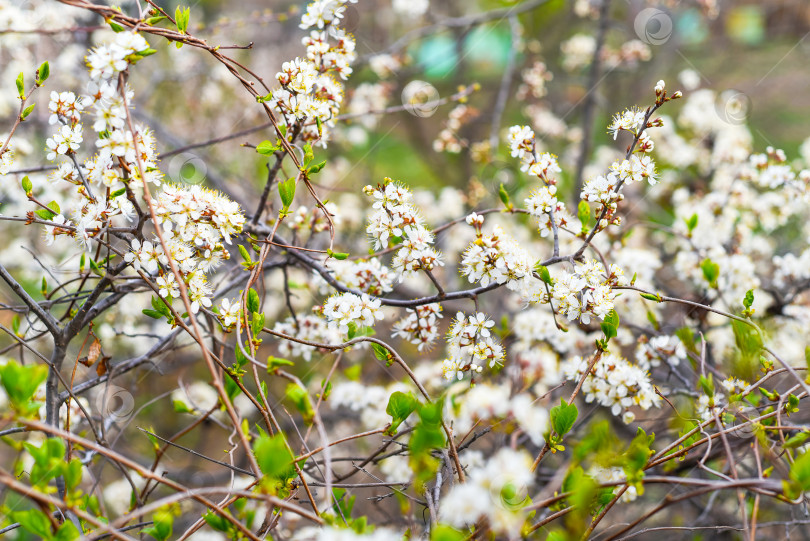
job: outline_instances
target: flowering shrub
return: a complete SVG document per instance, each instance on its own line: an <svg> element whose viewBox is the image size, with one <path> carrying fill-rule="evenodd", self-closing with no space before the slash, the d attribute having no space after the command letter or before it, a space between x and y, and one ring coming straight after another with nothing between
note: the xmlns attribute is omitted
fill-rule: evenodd
<svg viewBox="0 0 810 541"><path fill-rule="evenodd" d="M574 15L599 20L598 37L571 31L559 46L561 73L522 44L522 20L546 2L527 0L508 8L417 26L400 39L508 20L513 31L507 65L492 108L474 101L483 88L472 80L443 98L429 82L407 79L419 65L397 41L384 53L362 56L351 25L373 13L361 0L312 0L296 18L295 53L273 65L274 81L245 64L238 52L253 46L219 46L188 7L169 12L155 2L120 8L78 0L18 6L0 0L0 44L20 47L0 74L16 84L0 84L0 116L10 121L0 149L4 225L8 244L0 254L4 293L0 371L2 531L44 538L273 539L612 539L680 525L675 510L697 528L758 532L804 524L792 514L810 489L809 431L802 422L808 385L810 147L798 158L774 148L757 149L746 123L717 113L718 95L685 73L686 93L637 75L646 97L607 120L605 144L592 151L591 113L580 130L554 114L550 98L564 73L591 73L595 93L602 69L631 71L652 58L650 34L618 44L604 40L612 15L609 2L576 1ZM451 104L425 149L438 164L463 156L480 171L461 189L380 175L339 186L376 148L356 154L398 114L422 121ZM144 114L158 85L149 75L168 57L174 79L188 66L211 74L212 86L160 98L191 116L216 101L216 117L244 115L263 124L188 145L176 144L158 114ZM171 157L202 147L238 174L186 176ZM45 36L83 33L93 45L43 45L51 60L31 63ZM393 1L392 10L417 24L431 13L432 3ZM253 136L234 159L214 154L219 144ZM509 101L519 104L512 127L503 118ZM728 509L729 520L713 519L711 508ZM387 105L399 85L403 104ZM717 16L715 3L704 1L707 16ZM476 128L492 114L488 135ZM512 182L492 181L508 171Z"/></svg>

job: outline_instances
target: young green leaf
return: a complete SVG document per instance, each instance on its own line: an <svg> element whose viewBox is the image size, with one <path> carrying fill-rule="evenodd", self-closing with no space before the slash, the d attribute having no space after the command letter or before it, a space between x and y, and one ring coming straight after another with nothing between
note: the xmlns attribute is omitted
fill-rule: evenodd
<svg viewBox="0 0 810 541"><path fill-rule="evenodd" d="M278 189L282 204L285 210L290 207L294 199L296 191L296 177L291 177L288 179L279 183Z"/></svg>
<svg viewBox="0 0 810 541"><path fill-rule="evenodd" d="M178 31L185 34L188 27L190 16L190 8L186 8L184 9L178 6L175 12L175 18L176 24Z"/></svg>
<svg viewBox="0 0 810 541"><path fill-rule="evenodd" d="M321 171L325 166L327 162L325 160L315 165L314 165L307 170L309 175L310 174L315 174Z"/></svg>
<svg viewBox="0 0 810 541"><path fill-rule="evenodd" d="M273 436L263 435L258 438L253 446L255 456L260 469L264 475L274 479L288 479L295 476L295 470L292 464L294 458L284 442L284 437L279 434Z"/></svg>
<svg viewBox="0 0 810 541"><path fill-rule="evenodd" d="M16 86L18 91L18 94L21 99L25 97L24 82L24 75L21 71L15 82L16 82Z"/></svg>
<svg viewBox="0 0 810 541"><path fill-rule="evenodd" d="M397 391L391 394L388 404L386 408L386 413L392 417L392 421L385 434L391 436L395 435L398 428L416 409L419 403L411 392L405 393Z"/></svg>
<svg viewBox="0 0 810 541"><path fill-rule="evenodd" d="M251 288L248 292L247 301L247 307L250 312L258 312L260 307L260 299L258 294L255 290Z"/></svg>
<svg viewBox="0 0 810 541"><path fill-rule="evenodd" d="M338 252L334 252L330 249L327 249L327 255L337 260L344 260L348 258L349 254L347 253Z"/></svg>
<svg viewBox="0 0 810 541"><path fill-rule="evenodd" d="M259 154L266 155L271 155L276 151L280 148L269 140L265 140L257 145L256 150Z"/></svg>
<svg viewBox="0 0 810 541"><path fill-rule="evenodd" d="M745 299L744 297L743 302L744 307L748 310L750 309L754 301L754 295L753 290L748 290L745 295Z"/></svg>
<svg viewBox="0 0 810 541"><path fill-rule="evenodd" d="M510 198L508 193L503 184L501 182L499 189L499 197L503 204L508 208L510 208L511 204L510 203Z"/></svg>
<svg viewBox="0 0 810 541"><path fill-rule="evenodd" d="M565 400L561 399L561 404L552 408L550 412L552 427L558 436L563 436L569 432L573 426L578 416L578 410L575 404L568 404Z"/></svg>
<svg viewBox="0 0 810 541"><path fill-rule="evenodd" d="M11 404L14 409L23 415L27 415L39 408L39 404L32 402L34 396L40 384L44 382L48 373L48 367L41 364L34 364L22 365L13 360L9 360L6 364L0 366L0 382L4 388Z"/></svg>
<svg viewBox="0 0 810 541"><path fill-rule="evenodd" d="M708 258L707 258L702 261L700 266L704 277L709 284L711 288L716 288L720 270L719 265Z"/></svg>
<svg viewBox="0 0 810 541"><path fill-rule="evenodd" d="M26 107L23 111L21 115L21 120L25 120L30 114L34 109L36 104L32 103Z"/></svg>
<svg viewBox="0 0 810 541"><path fill-rule="evenodd" d="M591 212L590 206L587 201L583 200L579 202L578 209L578 218L583 228L587 226L590 220Z"/></svg>
<svg viewBox="0 0 810 541"><path fill-rule="evenodd" d="M692 214L688 219L684 219L684 221L687 227L690 234L692 233L692 232L696 227L698 223L698 215L696 214Z"/></svg>
<svg viewBox="0 0 810 541"><path fill-rule="evenodd" d="M41 86L49 77L49 63L46 61L41 64L36 73L36 82L37 86Z"/></svg>
<svg viewBox="0 0 810 541"><path fill-rule="evenodd" d="M296 383L291 383L287 385L285 393L286 397L293 403L295 407L302 415L304 422L308 425L312 424L314 417L314 409L308 394L306 390Z"/></svg>
<svg viewBox="0 0 810 541"><path fill-rule="evenodd" d="M282 367L287 366L294 366L293 362L289 360L272 356L267 358L267 371L271 374L275 372ZM237 348L237 352L240 350Z"/></svg>
<svg viewBox="0 0 810 541"><path fill-rule="evenodd" d="M379 361L384 362L390 365L391 356L386 348L381 345L377 343L372 342L371 345L375 356Z"/></svg>
<svg viewBox="0 0 810 541"><path fill-rule="evenodd" d="M552 285L552 280L548 268L545 266L537 264L534 269L538 274L543 282L549 285Z"/></svg>

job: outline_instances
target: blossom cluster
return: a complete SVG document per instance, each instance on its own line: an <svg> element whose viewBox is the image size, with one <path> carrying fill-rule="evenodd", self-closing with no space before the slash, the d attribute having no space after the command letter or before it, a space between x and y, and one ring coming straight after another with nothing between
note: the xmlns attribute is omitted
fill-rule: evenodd
<svg viewBox="0 0 810 541"><path fill-rule="evenodd" d="M482 313L467 316L463 312L458 312L448 332L448 356L442 363L442 370L446 380L462 379L465 372L471 372L473 380L476 374L482 373L485 365L491 369L501 365L505 356L504 348L498 340L493 336L490 330L495 323Z"/></svg>
<svg viewBox="0 0 810 541"><path fill-rule="evenodd" d="M343 101L343 86L340 80L346 80L352 73L351 65L356 56L354 38L342 28L338 26L345 13L347 3L355 3L357 0L315 0L309 4L301 20L300 28L311 31L302 41L306 49L306 57L285 62L276 77L280 87L273 90L268 97L269 103L283 114L284 123L288 129L297 126L304 141L318 141L324 147L329 138L328 129L335 126L334 120Z"/></svg>
<svg viewBox="0 0 810 541"><path fill-rule="evenodd" d="M274 332L281 333L288 336L292 336L303 341L324 344L340 343L341 336L338 330L334 325L330 325L324 318L314 314L308 314L295 317L289 317L276 323L273 328ZM279 345L279 352L285 356L300 357L307 361L311 361L313 353L317 351L317 347L291 340L280 340Z"/></svg>
<svg viewBox="0 0 810 541"><path fill-rule="evenodd" d="M433 344L439 334L439 327L438 323L441 318L441 305L437 303L432 303L415 307L408 315L397 322L392 329L392 336L402 338L417 346L418 351L423 351L429 349Z"/></svg>
<svg viewBox="0 0 810 541"><path fill-rule="evenodd" d="M230 243L231 236L240 233L245 220L238 204L216 191L206 189L200 186L186 186L165 184L156 199L154 206L155 217L162 230L162 240L156 236L152 241L142 242L135 238L131 243L131 250L124 258L137 270L143 269L151 273L159 271L158 282L161 296L167 299L176 298L180 296L180 286L172 272L161 269L158 264L168 268L173 260L187 286L192 312L197 313L201 307L210 308L212 289L205 275L218 267L222 261L230 257L221 240ZM226 327L235 322L232 305L228 304L222 318Z"/></svg>
<svg viewBox="0 0 810 541"><path fill-rule="evenodd" d="M397 276L390 268L381 263L379 258L373 257L366 260L337 260L330 264L334 271L335 279L349 288L356 289L373 296L380 296L391 291Z"/></svg>
<svg viewBox="0 0 810 541"><path fill-rule="evenodd" d="M570 320L578 319L587 325L592 317L603 319L614 307L614 303L617 293L612 287L618 285L626 285L627 281L622 270L613 263L607 272L601 262L593 260L582 263L576 263L573 272L564 274L560 277L554 279L551 291L551 297L557 310L562 313Z"/></svg>
<svg viewBox="0 0 810 541"><path fill-rule="evenodd" d="M537 153L535 132L528 126L514 125L509 130L507 140L510 148L511 156L521 160L521 170L539 178L544 184L533 191L525 201L527 209L537 220L541 236L546 237L556 229L567 227L578 233L581 226L579 222L573 218L567 210L564 202L558 200L556 196L556 174L561 172L557 157L550 153Z"/></svg>
<svg viewBox="0 0 810 541"><path fill-rule="evenodd" d="M635 414L630 408L639 407L643 410L661 406L662 398L657 394L648 372L639 366L613 353L603 353L597 360L590 372L586 375L591 359L575 356L561 363L560 368L566 380L578 381L584 377L582 388L587 403L595 402L599 405L610 409L612 414L616 416L621 415L624 422L629 423L635 419Z"/></svg>
<svg viewBox="0 0 810 541"><path fill-rule="evenodd" d="M527 435L533 444L539 447L543 446L549 425L549 417L547 409L532 397L529 392L512 393L509 385L503 382L497 383L482 382L467 388L460 395L452 394L448 396L448 409L452 411L454 428L461 433L465 433L473 428L479 422L513 419L520 430Z"/></svg>
<svg viewBox="0 0 810 541"><path fill-rule="evenodd" d="M372 241L375 250L387 248L390 241L401 242L402 246L396 252L393 262L393 269L402 274L410 274L420 270L430 271L443 264L439 254L434 247L434 235L426 226L423 218L417 209L411 202L413 195L405 186L386 178L384 184L373 187L369 185L364 188L364 193L374 198L373 209L366 230Z"/></svg>
<svg viewBox="0 0 810 541"><path fill-rule="evenodd" d="M372 298L367 295L359 296L352 293L342 293L330 297L323 306L323 314L332 329L336 329L342 335L347 335L352 324L358 328L371 327L379 320L383 320L384 316L379 299Z"/></svg>
<svg viewBox="0 0 810 541"><path fill-rule="evenodd" d="M439 516L443 522L458 528L465 528L475 524L482 519L486 519L491 528L509 538L517 538L527 517L527 511L523 510L528 489L533 485L532 460L526 451L517 451L507 448L503 448L479 466L471 468L467 482L456 484L441 501Z"/></svg>
<svg viewBox="0 0 810 541"><path fill-rule="evenodd" d="M528 253L516 240L505 234L501 227L495 226L491 234L482 234L479 226L477 238L467 247L462 256L460 273L468 278L469 282L479 282L481 286L485 287L491 284L505 284L508 289L521 292L526 297L530 297L533 291L538 289L540 285L533 277L533 261Z"/></svg>
<svg viewBox="0 0 810 541"><path fill-rule="evenodd" d="M450 112L444 126L433 143L433 149L437 152L446 152L456 154L460 153L463 149L469 146L469 142L459 134L464 125L477 118L480 114L478 110L468 105L462 103L453 108Z"/></svg>

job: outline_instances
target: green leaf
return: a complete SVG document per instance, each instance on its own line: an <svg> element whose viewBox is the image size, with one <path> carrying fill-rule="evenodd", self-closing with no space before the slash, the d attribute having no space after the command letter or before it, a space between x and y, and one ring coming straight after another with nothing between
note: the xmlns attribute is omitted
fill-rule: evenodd
<svg viewBox="0 0 810 541"><path fill-rule="evenodd" d="M245 247L239 243L238 248L239 252L241 256L244 260L249 265L253 263L252 259L249 253Z"/></svg>
<svg viewBox="0 0 810 541"><path fill-rule="evenodd" d="M53 538L54 541L72 541L80 537L80 533L74 524L69 519L61 524L57 530L56 534Z"/></svg>
<svg viewBox="0 0 810 541"><path fill-rule="evenodd" d="M798 447L804 444L810 437L810 432L801 432L793 436L786 440L782 446L789 449Z"/></svg>
<svg viewBox="0 0 810 541"><path fill-rule="evenodd" d="M636 436L625 453L622 458L623 467L628 483L636 488L638 494L643 494L644 490L642 481L644 477L644 470L649 458L653 453L651 446L655 438L654 434L648 436L643 429L639 426Z"/></svg>
<svg viewBox="0 0 810 541"><path fill-rule="evenodd" d="M306 390L296 383L291 383L287 385L285 393L286 397L293 403L295 407L302 415L304 422L308 425L312 423L314 419L314 409L308 394Z"/></svg>
<svg viewBox="0 0 810 541"><path fill-rule="evenodd" d="M304 146L304 166L306 167L314 158L312 147L310 143L306 143Z"/></svg>
<svg viewBox="0 0 810 541"><path fill-rule="evenodd" d="M605 317L601 324L601 328L605 336L605 339L608 340L613 337L617 336L617 332L619 327L619 317L617 313L614 309L611 309L609 313Z"/></svg>
<svg viewBox="0 0 810 541"><path fill-rule="evenodd" d="M430 536L430 541L463 541L468 538L467 534L459 530L457 530L448 525L442 524L437 524L431 529Z"/></svg>
<svg viewBox="0 0 810 541"><path fill-rule="evenodd" d="M260 299L258 294L255 290L251 288L248 293L247 302L247 307L250 312L258 312L260 307Z"/></svg>
<svg viewBox="0 0 810 541"><path fill-rule="evenodd" d="M23 111L21 115L21 120L25 120L30 114L34 109L36 104L32 103L26 107Z"/></svg>
<svg viewBox="0 0 810 541"><path fill-rule="evenodd" d="M64 457L66 449L63 441L58 438L48 438L39 447L29 442L24 442L23 445L34 459L34 464L31 469L29 474L29 478L32 484L36 486L44 486L48 484L50 480L60 475L65 465L64 461Z"/></svg>
<svg viewBox="0 0 810 541"><path fill-rule="evenodd" d="M20 327L21 321L19 315L15 314L12 319L12 329L15 334L19 336Z"/></svg>
<svg viewBox="0 0 810 541"><path fill-rule="evenodd" d="M282 204L285 210L290 207L294 199L296 191L296 177L291 177L288 179L279 183L278 189Z"/></svg>
<svg viewBox="0 0 810 541"><path fill-rule="evenodd" d="M152 296L151 300L151 304L153 309L163 316L168 317L172 317L171 311L169 307L160 297Z"/></svg>
<svg viewBox="0 0 810 541"><path fill-rule="evenodd" d="M334 252L330 249L327 249L327 255L337 260L346 260L350 254L346 253L338 252Z"/></svg>
<svg viewBox="0 0 810 541"><path fill-rule="evenodd" d="M256 150L259 154L266 155L270 155L279 150L279 147L270 141L266 139L257 145Z"/></svg>
<svg viewBox="0 0 810 541"><path fill-rule="evenodd" d="M753 290L748 290L745 295L745 297L743 300L743 304L746 309L750 309L754 301L754 295Z"/></svg>
<svg viewBox="0 0 810 541"><path fill-rule="evenodd" d="M144 309L143 308L142 313L147 316L154 319L161 319L164 317L161 313L151 309Z"/></svg>
<svg viewBox="0 0 810 541"><path fill-rule="evenodd" d="M33 212L42 220L49 221L56 216L56 213L46 209L39 209Z"/></svg>
<svg viewBox="0 0 810 541"><path fill-rule="evenodd" d="M153 26L166 19L168 18L165 16L154 16L148 18L144 21L146 25Z"/></svg>
<svg viewBox="0 0 810 541"><path fill-rule="evenodd" d="M258 312L253 312L251 320L251 329L254 340L261 333L264 327L265 321L265 314Z"/></svg>
<svg viewBox="0 0 810 541"><path fill-rule="evenodd" d="M295 470L293 466L293 456L285 444L283 436L279 434L273 436L263 435L256 440L253 447L257 462L263 474L274 479L289 479L295 476Z"/></svg>
<svg viewBox="0 0 810 541"><path fill-rule="evenodd" d="M552 281L548 267L538 264L533 268L538 274L543 282L549 285L552 285Z"/></svg>
<svg viewBox="0 0 810 541"><path fill-rule="evenodd" d="M696 214L692 214L689 219L684 219L684 221L690 233L695 229L698 223L698 215Z"/></svg>
<svg viewBox="0 0 810 541"><path fill-rule="evenodd" d="M176 24L178 31L185 34L188 27L190 16L190 8L182 9L179 5L175 12L175 18Z"/></svg>
<svg viewBox="0 0 810 541"><path fill-rule="evenodd" d="M18 94L20 98L24 98L25 94L24 87L24 75L21 71L16 80L16 85L18 92Z"/></svg>
<svg viewBox="0 0 810 541"><path fill-rule="evenodd" d="M378 360L385 363L390 367L392 359L388 350L383 346L377 343L372 342L371 346L375 356Z"/></svg>
<svg viewBox="0 0 810 541"><path fill-rule="evenodd" d="M553 429L559 436L563 436L569 432L573 426L578 416L578 410L575 404L568 404L565 400L561 399L561 404L552 408L550 412L550 416Z"/></svg>
<svg viewBox="0 0 810 541"><path fill-rule="evenodd" d="M398 391L391 394L386 409L386 413L392 417L391 425L386 429L385 434L391 436L395 435L398 428L416 409L419 403L412 393L404 393Z"/></svg>
<svg viewBox="0 0 810 541"><path fill-rule="evenodd" d="M50 71L49 64L46 60L40 66L37 71L36 76L36 82L37 86L40 86L48 79Z"/></svg>
<svg viewBox="0 0 810 541"><path fill-rule="evenodd" d="M799 405L800 401L798 397L792 394L788 395L788 400L785 406L785 411L788 417L793 413L799 412Z"/></svg>
<svg viewBox="0 0 810 541"><path fill-rule="evenodd" d="M587 201L583 200L579 202L578 209L578 218L581 223L583 228L587 226L590 220L591 212L590 206Z"/></svg>
<svg viewBox="0 0 810 541"><path fill-rule="evenodd" d="M295 363L289 360L272 356L267 358L267 369L268 373L273 373L280 368L286 366L294 366Z"/></svg>
<svg viewBox="0 0 810 541"><path fill-rule="evenodd" d="M662 299L659 294L641 293L640 296L645 299L657 302L662 302Z"/></svg>
<svg viewBox="0 0 810 541"><path fill-rule="evenodd" d="M52 536L49 519L45 513L38 509L30 509L30 510L14 512L10 513L12 521L20 523L21 527L28 532L43 539L50 539Z"/></svg>
<svg viewBox="0 0 810 541"><path fill-rule="evenodd" d="M40 384L44 382L48 374L48 366L35 364L22 365L13 360L9 360L6 364L0 367L0 379L13 408L23 415L27 415L39 409L39 404L31 402Z"/></svg>
<svg viewBox="0 0 810 541"><path fill-rule="evenodd" d="M68 463L63 463L62 473L65 481L65 484L68 490L72 490L79 486L82 476L82 464L78 458L74 458Z"/></svg>
<svg viewBox="0 0 810 541"><path fill-rule="evenodd" d="M510 207L510 198L508 193L503 184L502 182L499 187L499 197L503 204L508 208Z"/></svg>
<svg viewBox="0 0 810 541"><path fill-rule="evenodd" d="M226 519L217 514L212 511L208 511L201 516L209 526L218 531L227 532L230 530L230 522Z"/></svg>
<svg viewBox="0 0 810 541"><path fill-rule="evenodd" d="M159 541L164 541L170 537L172 533L174 517L168 509L161 509L152 515L153 525L142 530L143 533L150 535Z"/></svg>
<svg viewBox="0 0 810 541"><path fill-rule="evenodd" d="M707 396L712 397L714 396L714 391L713 374L710 373L708 377L701 375L699 379L699 385Z"/></svg>
<svg viewBox="0 0 810 541"><path fill-rule="evenodd" d="M409 441L409 463L419 485L433 478L440 462L433 456L432 451L445 446L445 435L442 429L442 401L435 403L429 403L418 407L419 420L415 426Z"/></svg>
<svg viewBox="0 0 810 541"><path fill-rule="evenodd" d="M314 165L307 170L308 174L315 174L321 171L325 166L327 162L325 160L315 165Z"/></svg>
<svg viewBox="0 0 810 541"><path fill-rule="evenodd" d="M675 334L681 341L688 350L696 354L698 353L696 345L695 340L694 334L692 330L685 326L680 328L675 331Z"/></svg>
<svg viewBox="0 0 810 541"><path fill-rule="evenodd" d="M752 326L737 320L732 320L731 322L736 344L740 350L744 359L749 360L759 355L760 351L762 350L763 344L762 338L757 329Z"/></svg>
<svg viewBox="0 0 810 541"><path fill-rule="evenodd" d="M711 288L716 288L720 270L719 265L708 258L707 258L702 261L700 266L704 277L709 284Z"/></svg>
<svg viewBox="0 0 810 541"><path fill-rule="evenodd" d="M32 183L28 176L24 176L21 182L22 187L26 195L30 195L32 192L33 188Z"/></svg>
<svg viewBox="0 0 810 541"><path fill-rule="evenodd" d="M174 412L179 413L194 413L194 410L187 405L184 401L177 399L173 400L173 406Z"/></svg>
<svg viewBox="0 0 810 541"><path fill-rule="evenodd" d="M593 478L586 474L581 466L576 466L567 474L563 482L562 491L572 493L567 499L568 504L573 508L572 515L577 526L584 531L585 522L589 517L591 508L598 494L598 488L596 483ZM580 536L576 535L575 539Z"/></svg>
<svg viewBox="0 0 810 541"><path fill-rule="evenodd" d="M802 492L806 492L810 490L810 452L805 452L795 460L791 467L789 476L792 481L800 488Z"/></svg>

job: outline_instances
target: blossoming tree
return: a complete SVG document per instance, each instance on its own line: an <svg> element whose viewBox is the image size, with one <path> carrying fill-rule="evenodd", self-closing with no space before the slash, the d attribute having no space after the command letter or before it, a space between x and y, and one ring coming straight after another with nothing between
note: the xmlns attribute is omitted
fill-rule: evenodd
<svg viewBox="0 0 810 541"><path fill-rule="evenodd" d="M606 127L612 144L590 152L592 113L583 114L586 128L565 142L570 127L545 102L555 77L544 60L528 57L513 90L523 17L545 7L543 0L444 20L411 31L418 35L509 21L513 45L486 135L475 131L477 85L471 80L443 99L421 80L403 85L403 104L387 106L395 75L411 69L398 41L385 53L359 57L347 20L374 16L361 0L314 0L298 16L297 54L270 70L249 67L237 56L242 47L200 37L191 9L136 2L124 9L82 0L63 0L58 9L44 3L14 6L0 0L0 12L9 21L0 43L33 52L44 35L83 31L94 37L81 66L52 86L58 71L77 65L72 47L52 47L50 61L25 64L38 55L19 52L1 73L16 84L2 87L9 120L0 153L6 248L0 255L3 284L0 415L3 530L49 539L152 537L156 539L553 539L619 538L648 528L687 527L667 518L675 508L697 528L757 533L807 523L793 514L810 488L809 432L803 423L810 357L805 336L809 319L808 157L791 160L778 148L754 149L747 127L716 114L717 94L684 75L684 94L659 81L642 81L647 101L616 113ZM375 132L381 119L401 114L425 117L451 106L430 148L441 161L463 153L492 176L511 170L520 180L477 193L492 178L472 178L467 188L412 189L415 180L378 177L341 189L329 170L347 166L335 151ZM141 111L138 87L149 93L150 62L171 54L213 62L219 83L248 98L263 124L163 153L162 128ZM576 14L599 22L598 39L578 33L561 44L563 70L629 69L650 58L649 40L605 43L611 2L576 1ZM253 163L254 180L170 175L174 154L248 137L238 160ZM393 1L397 12L422 17L430 3ZM503 111L514 100L521 121L509 128ZM351 86L356 70L377 79ZM223 105L217 116L242 114Z"/></svg>

